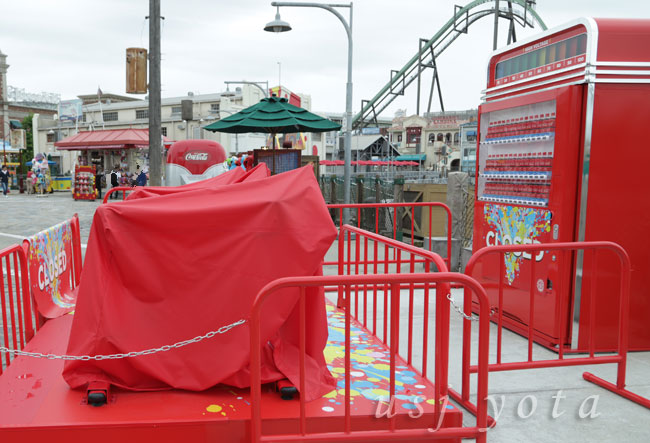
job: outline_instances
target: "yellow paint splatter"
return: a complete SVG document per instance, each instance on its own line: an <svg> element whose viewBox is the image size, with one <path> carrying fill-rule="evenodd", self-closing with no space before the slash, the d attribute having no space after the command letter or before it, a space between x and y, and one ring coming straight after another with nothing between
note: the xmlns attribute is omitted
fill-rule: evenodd
<svg viewBox="0 0 650 443"><path fill-rule="evenodd" d="M425 402L428 404L435 405L435 399L427 399Z"/></svg>
<svg viewBox="0 0 650 443"><path fill-rule="evenodd" d="M324 395L324 398L336 398L337 394L337 392L338 391L334 390L330 392L329 393Z"/></svg>
<svg viewBox="0 0 650 443"><path fill-rule="evenodd" d="M361 394L357 391L353 389L351 389L350 392L350 396L352 397L360 395ZM338 392L341 395L345 395L345 389L339 389Z"/></svg>
<svg viewBox="0 0 650 443"><path fill-rule="evenodd" d="M390 378L388 377L386 377L380 374L375 373L367 369L365 370L366 374L371 374L381 378L382 379L386 380L390 380ZM400 380L395 380L395 384L398 386L404 386L404 383L399 381Z"/></svg>
<svg viewBox="0 0 650 443"><path fill-rule="evenodd" d="M338 368L333 368L331 372L338 373L345 373L345 368L336 367Z"/></svg>
<svg viewBox="0 0 650 443"><path fill-rule="evenodd" d="M359 355L356 353L351 354L351 359L361 363L371 363L376 360L372 357L364 355Z"/></svg>
<svg viewBox="0 0 650 443"><path fill-rule="evenodd" d="M226 413L225 412L221 412L222 417L223 416L226 416Z"/></svg>
<svg viewBox="0 0 650 443"><path fill-rule="evenodd" d="M378 388L372 390L372 392L373 394L379 397L389 397L389 393L387 390L381 389L376 389Z"/></svg>
<svg viewBox="0 0 650 443"><path fill-rule="evenodd" d="M209 412L216 413L222 411L222 407L218 405L216 405L212 404L214 405L210 405L205 409Z"/></svg>
<svg viewBox="0 0 650 443"><path fill-rule="evenodd" d="M366 379L371 382L378 382L381 380L378 378L373 377L371 378Z"/></svg>
<svg viewBox="0 0 650 443"><path fill-rule="evenodd" d="M342 346L337 346L327 345L323 352L326 362L330 364L338 358L344 358L344 350Z"/></svg>
<svg viewBox="0 0 650 443"><path fill-rule="evenodd" d="M380 370L390 370L390 365L384 364L378 363L380 364L377 364L373 365L374 368Z"/></svg>

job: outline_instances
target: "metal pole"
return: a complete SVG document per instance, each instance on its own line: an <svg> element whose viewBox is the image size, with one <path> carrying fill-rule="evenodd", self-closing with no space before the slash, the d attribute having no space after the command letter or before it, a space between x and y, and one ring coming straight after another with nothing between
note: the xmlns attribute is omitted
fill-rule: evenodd
<svg viewBox="0 0 650 443"><path fill-rule="evenodd" d="M495 0L495 8L494 25L493 46L493 50L497 50L498 30L499 6L499 0Z"/></svg>
<svg viewBox="0 0 650 443"><path fill-rule="evenodd" d="M265 98L268 98L268 81L264 82L260 82L248 81L241 80L243 81L225 81L223 82L227 85L232 84L247 84L255 86L260 89L263 93ZM258 84L263 83L267 85L266 90L264 89Z"/></svg>
<svg viewBox="0 0 650 443"><path fill-rule="evenodd" d="M150 0L149 29L149 85L148 89L149 97L149 105L148 109L149 119L149 159L150 181L151 185L159 187L162 183L162 163L163 159L162 144L161 113L161 78L160 55L160 0Z"/></svg>
<svg viewBox="0 0 650 443"><path fill-rule="evenodd" d="M352 66L353 44L352 33L353 11L353 3L345 4L328 4L293 2L272 2L271 5L275 7L280 7L284 6L291 7L315 7L325 9L332 13L340 20L344 27L348 38L348 64L347 68L345 128L344 161L344 203L350 204L351 148L352 110ZM349 25L345 19L334 7L350 9ZM343 213L343 220L346 225L350 222L349 208L344 208Z"/></svg>
<svg viewBox="0 0 650 443"><path fill-rule="evenodd" d="M350 6L350 19L349 26L346 26L346 31L348 35L348 66L346 90L346 128L345 139L344 178L344 199L346 204L350 204L351 168L351 141L352 119L352 67L353 42L352 37L353 4L351 1ZM350 224L350 208L344 209L344 218L345 224Z"/></svg>

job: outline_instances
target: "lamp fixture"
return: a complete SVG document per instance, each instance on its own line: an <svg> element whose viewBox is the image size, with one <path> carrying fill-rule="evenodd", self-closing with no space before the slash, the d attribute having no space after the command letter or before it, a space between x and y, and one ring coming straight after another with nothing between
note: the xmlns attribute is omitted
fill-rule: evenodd
<svg viewBox="0 0 650 443"><path fill-rule="evenodd" d="M275 16L275 20L272 21L266 24L264 31L277 33L290 31L292 29L290 25L286 22L281 20L279 10L279 5Z"/></svg>

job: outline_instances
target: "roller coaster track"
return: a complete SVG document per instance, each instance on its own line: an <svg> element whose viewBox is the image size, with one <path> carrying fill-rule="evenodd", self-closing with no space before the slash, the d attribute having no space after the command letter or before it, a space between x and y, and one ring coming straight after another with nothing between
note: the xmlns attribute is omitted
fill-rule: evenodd
<svg viewBox="0 0 650 443"><path fill-rule="evenodd" d="M454 15L430 40L420 39L420 49L399 71L391 70L390 81L370 100L362 100L360 112L353 117L352 124L353 129L364 127L370 123L377 124L377 116L389 106L398 96L403 95L406 88L416 80L418 84L418 100L417 111L419 115L420 85L420 77L426 68L433 68L433 75L428 106L430 112L432 97L436 82L442 110L444 110L436 60L439 55L461 35L467 33L469 26L484 17L495 17L495 46L498 26L497 22L498 18L504 18L510 21L508 33L508 44L516 40L515 23L525 28L527 26L533 27L536 22L543 30L547 29L546 25L531 6L531 0L475 0L462 7L456 6Z"/></svg>

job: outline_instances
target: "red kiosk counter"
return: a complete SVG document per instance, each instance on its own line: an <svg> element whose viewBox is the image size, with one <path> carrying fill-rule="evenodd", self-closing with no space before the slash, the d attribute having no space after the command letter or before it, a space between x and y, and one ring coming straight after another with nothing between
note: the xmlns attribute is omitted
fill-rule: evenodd
<svg viewBox="0 0 650 443"><path fill-rule="evenodd" d="M630 303L630 350L650 350L650 298L647 293L650 286L650 217L650 200L647 195L647 166L650 162L650 151L639 140L639 129L647 126L650 116L650 20L597 19L585 18L574 21L493 53L488 63L488 83L479 112L479 139L477 151L477 184L475 192L474 250L497 244L549 243L579 241L613 241L628 251L632 264ZM577 332L577 348L586 348L590 336L583 332L593 326L596 350L616 349L618 325L618 260L614 255L573 253L562 254L541 252L533 258L527 253L507 254L502 264L496 256L483 262L477 273L490 290L491 303L497 306L499 265L505 268L503 299L504 323L512 330L525 333L530 322L529 296L534 291L535 341L552 347L571 344L572 334ZM589 326L589 309L595 308L595 324ZM575 318L578 331L573 331ZM560 337L568 338L559 344Z"/></svg>

